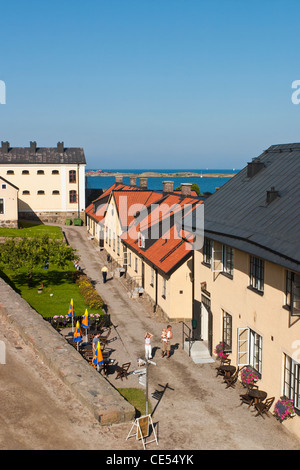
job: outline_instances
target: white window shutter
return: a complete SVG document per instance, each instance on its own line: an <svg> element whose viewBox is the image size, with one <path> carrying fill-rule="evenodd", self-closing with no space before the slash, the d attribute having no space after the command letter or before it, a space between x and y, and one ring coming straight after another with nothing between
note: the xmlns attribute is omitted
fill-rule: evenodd
<svg viewBox="0 0 300 470"><path fill-rule="evenodd" d="M249 332L250 332L249 328L238 328L238 366L242 366L249 365Z"/></svg>
<svg viewBox="0 0 300 470"><path fill-rule="evenodd" d="M215 249L214 245L213 244L212 251L212 261L211 266L212 272L222 272L223 270L223 260L222 262L223 256L223 252L222 248L220 249Z"/></svg>

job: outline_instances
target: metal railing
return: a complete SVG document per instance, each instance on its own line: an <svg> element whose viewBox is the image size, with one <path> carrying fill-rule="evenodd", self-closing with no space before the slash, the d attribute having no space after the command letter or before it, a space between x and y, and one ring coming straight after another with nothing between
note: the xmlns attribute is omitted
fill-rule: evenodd
<svg viewBox="0 0 300 470"><path fill-rule="evenodd" d="M182 321L179 322L182 323L182 349L184 349L184 345L186 340L187 340L189 344L189 348L188 350L189 358L191 355L191 349L193 341L192 329L184 322Z"/></svg>

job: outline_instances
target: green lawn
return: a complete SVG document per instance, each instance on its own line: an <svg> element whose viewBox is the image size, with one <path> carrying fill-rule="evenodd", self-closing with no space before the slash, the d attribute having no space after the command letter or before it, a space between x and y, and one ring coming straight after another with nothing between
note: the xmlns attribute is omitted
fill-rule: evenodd
<svg viewBox="0 0 300 470"><path fill-rule="evenodd" d="M16 229L14 228L0 228L0 237L41 237L45 235L52 239L63 239L62 231L60 227L48 225L38 224L27 222L21 222L23 228Z"/></svg>
<svg viewBox="0 0 300 470"><path fill-rule="evenodd" d="M74 283L73 276L76 271L72 262L69 262L65 269L61 269L50 265L48 271L42 268L34 270L32 287L28 287L27 276L27 270L21 270L17 272L6 269L4 269L0 276L14 288L34 309L44 317L52 317L55 315L67 315L71 298L73 298L74 307L76 316L84 315L86 307L89 314L94 313L104 314L103 310L94 310L90 311L86 305L77 285ZM43 292L39 294L38 289L42 282L44 285Z"/></svg>
<svg viewBox="0 0 300 470"><path fill-rule="evenodd" d="M137 413L137 417L145 415L146 411L146 395L144 391L140 389L134 388L119 388L118 390L121 395L133 406L135 407ZM148 413L151 414L152 410L150 401L148 399Z"/></svg>

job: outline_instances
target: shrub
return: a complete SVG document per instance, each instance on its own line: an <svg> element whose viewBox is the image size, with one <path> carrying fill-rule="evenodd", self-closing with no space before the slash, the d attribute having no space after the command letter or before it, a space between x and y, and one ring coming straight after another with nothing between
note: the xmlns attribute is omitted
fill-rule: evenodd
<svg viewBox="0 0 300 470"><path fill-rule="evenodd" d="M90 281L86 278L80 278L77 282L79 289L79 290L85 301L88 307L94 309L101 309L103 306L103 301L101 297L94 288Z"/></svg>

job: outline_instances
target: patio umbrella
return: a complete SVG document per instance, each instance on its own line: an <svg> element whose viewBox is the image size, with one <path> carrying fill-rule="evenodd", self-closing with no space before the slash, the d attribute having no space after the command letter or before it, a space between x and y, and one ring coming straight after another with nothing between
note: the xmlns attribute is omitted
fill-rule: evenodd
<svg viewBox="0 0 300 470"><path fill-rule="evenodd" d="M100 340L97 344L97 346L94 357L93 356L92 364L97 367L97 370L99 370L99 365L104 363L103 357L100 345Z"/></svg>
<svg viewBox="0 0 300 470"><path fill-rule="evenodd" d="M69 309L67 316L72 318L72 333L74 330L73 319L75 315L74 307L73 303L73 299L71 299Z"/></svg>
<svg viewBox="0 0 300 470"><path fill-rule="evenodd" d="M79 321L77 321L76 327L73 337L73 341L76 342L77 342L77 349L78 351L78 346L80 341L82 340L82 336L80 328Z"/></svg>
<svg viewBox="0 0 300 470"><path fill-rule="evenodd" d="M89 321L88 312L86 308L84 316L82 318L81 325L84 329L85 327L86 333L86 343L87 341L87 333L89 325Z"/></svg>

